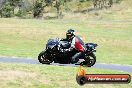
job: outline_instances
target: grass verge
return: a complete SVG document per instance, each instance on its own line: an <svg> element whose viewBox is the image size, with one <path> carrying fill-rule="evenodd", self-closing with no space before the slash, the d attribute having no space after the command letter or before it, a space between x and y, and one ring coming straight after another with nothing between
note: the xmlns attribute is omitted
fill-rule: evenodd
<svg viewBox="0 0 132 88"><path fill-rule="evenodd" d="M75 79L78 67L71 67L55 66L41 65L37 65L19 64L14 64L4 63L0 63L0 84L2 88L36 88L70 88L80 88L80 86L77 84ZM110 88L131 88L132 84L132 83L128 84L87 84L83 86L81 86L82 88L86 88L88 87L93 88L97 88L98 85L98 88L106 88L106 86ZM122 74L127 72L122 72L111 70L106 70L91 68L85 68L86 72L86 73L91 74ZM132 76L132 73L128 73L131 74Z"/></svg>

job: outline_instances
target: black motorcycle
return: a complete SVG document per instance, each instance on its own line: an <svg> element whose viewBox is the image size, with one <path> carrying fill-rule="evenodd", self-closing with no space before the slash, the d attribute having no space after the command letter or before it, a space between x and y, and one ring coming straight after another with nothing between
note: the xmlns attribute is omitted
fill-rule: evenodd
<svg viewBox="0 0 132 88"><path fill-rule="evenodd" d="M39 54L38 59L40 63L45 64L49 64L53 62L55 63L66 64L71 64L72 60L71 62L72 59L71 59L73 55L75 55L78 51L74 49L71 51L64 51L70 47L70 42L67 42L69 41L65 39L61 39L61 40L58 38L54 39L49 39L46 45L46 49ZM81 58L82 60L83 61L78 64L82 64L87 66L90 67L94 65L96 61L96 57L94 53L95 51L96 53L96 50L97 44L92 43L88 43L84 44L84 42L79 38L81 37L77 37L81 42L84 46L85 47L85 51L84 54L82 54L78 60L78 63Z"/></svg>

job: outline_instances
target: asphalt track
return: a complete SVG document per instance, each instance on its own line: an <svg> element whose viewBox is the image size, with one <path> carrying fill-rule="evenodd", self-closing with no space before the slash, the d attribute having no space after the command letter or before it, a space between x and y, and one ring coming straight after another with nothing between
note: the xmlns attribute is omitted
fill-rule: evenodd
<svg viewBox="0 0 132 88"><path fill-rule="evenodd" d="M124 65L110 64L100 63L96 63L92 68L106 69L110 70L114 70L128 72L132 72L132 65L126 65L128 66ZM20 58L16 58L4 57L0 57L0 62L7 63L18 63L23 64L21 63L30 64L41 64L37 61L39 60L30 59ZM70 66L75 67L78 65L70 64L65 64L51 63L51 65L60 66Z"/></svg>

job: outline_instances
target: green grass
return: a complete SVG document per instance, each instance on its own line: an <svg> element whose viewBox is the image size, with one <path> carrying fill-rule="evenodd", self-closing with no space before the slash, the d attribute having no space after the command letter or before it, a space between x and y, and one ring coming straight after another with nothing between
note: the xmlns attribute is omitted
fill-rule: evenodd
<svg viewBox="0 0 132 88"><path fill-rule="evenodd" d="M37 65L19 64L10 64L0 63L0 84L2 88L36 88L70 88L80 88L80 86L76 83L76 79L75 79L77 72L78 67L71 67L55 66L41 65ZM88 88L86 87L95 88L98 86L98 88L106 88L106 86L110 87L111 88L131 88L132 84L131 83L129 84L95 84L88 84L81 87L83 88ZM127 74L127 72L120 72L112 70L106 70L91 68L85 68L87 74ZM132 74L132 73L128 73L131 74Z"/></svg>
<svg viewBox="0 0 132 88"><path fill-rule="evenodd" d="M93 21L83 21L75 20L77 21L71 20L47 20L27 19L12 19L14 18L6 19L2 18L1 20L0 18L0 56L8 56L23 57L28 58L26 57L38 59L37 58L38 54L45 48L45 45L48 39L51 38L59 37L60 38L65 37L65 33L67 29L71 28L75 28L77 32L77 36L78 35L82 36L85 42L93 42L98 44L97 51L97 62L100 63L107 63L126 64L132 65L131 55L132 51L132 34L131 36L132 30L132 22L124 22L116 21L118 22L112 21L97 21L99 20Z"/></svg>

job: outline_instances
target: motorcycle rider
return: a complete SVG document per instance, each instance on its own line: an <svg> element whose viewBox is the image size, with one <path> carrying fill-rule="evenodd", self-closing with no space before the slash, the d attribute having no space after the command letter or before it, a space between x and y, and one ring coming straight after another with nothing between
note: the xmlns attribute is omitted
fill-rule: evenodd
<svg viewBox="0 0 132 88"><path fill-rule="evenodd" d="M84 53L85 49L84 45L82 43L79 38L75 35L75 30L71 29L67 30L66 34L66 38L71 44L70 48L67 50L72 51L74 49L78 51L79 52L75 54L72 58L71 62L73 63L77 63L79 61L79 57Z"/></svg>

